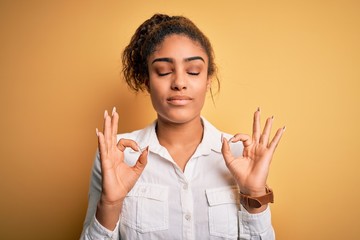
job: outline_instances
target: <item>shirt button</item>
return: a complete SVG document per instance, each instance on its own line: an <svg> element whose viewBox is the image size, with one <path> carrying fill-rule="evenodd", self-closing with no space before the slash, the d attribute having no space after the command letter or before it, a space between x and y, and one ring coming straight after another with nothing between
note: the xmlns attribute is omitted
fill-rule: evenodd
<svg viewBox="0 0 360 240"><path fill-rule="evenodd" d="M191 215L190 214L186 214L185 217L186 220L189 221L191 220Z"/></svg>
<svg viewBox="0 0 360 240"><path fill-rule="evenodd" d="M184 190L187 190L188 188L188 184L184 184L183 187Z"/></svg>

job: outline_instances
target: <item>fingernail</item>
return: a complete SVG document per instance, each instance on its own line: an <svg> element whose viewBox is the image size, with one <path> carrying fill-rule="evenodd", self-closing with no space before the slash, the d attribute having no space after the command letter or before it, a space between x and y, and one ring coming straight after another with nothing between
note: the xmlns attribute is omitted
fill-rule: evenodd
<svg viewBox="0 0 360 240"><path fill-rule="evenodd" d="M146 147L141 149L138 145L138 151L141 155L145 150L147 151L149 146Z"/></svg>
<svg viewBox="0 0 360 240"><path fill-rule="evenodd" d="M104 115L104 119L108 116L108 112L109 111L105 110Z"/></svg>
<svg viewBox="0 0 360 240"><path fill-rule="evenodd" d="M271 119L274 119L274 116L272 116Z"/></svg>
<svg viewBox="0 0 360 240"><path fill-rule="evenodd" d="M144 150L142 150L143 152L146 151L146 155L148 156L149 152L149 146L146 147L142 149Z"/></svg>
<svg viewBox="0 0 360 240"><path fill-rule="evenodd" d="M231 137L228 141L229 144L234 138L235 137Z"/></svg>
<svg viewBox="0 0 360 240"><path fill-rule="evenodd" d="M140 154L142 153L142 151L139 145L137 145L137 149Z"/></svg>
<svg viewBox="0 0 360 240"><path fill-rule="evenodd" d="M113 107L112 111L112 115L113 117L116 111L116 107Z"/></svg>
<svg viewBox="0 0 360 240"><path fill-rule="evenodd" d="M260 107L259 108L258 106L257 111L260 112Z"/></svg>
<svg viewBox="0 0 360 240"><path fill-rule="evenodd" d="M286 130L286 126L284 126L283 129L284 132Z"/></svg>
<svg viewBox="0 0 360 240"><path fill-rule="evenodd" d="M99 136L99 132L97 127L96 129L96 133L97 137Z"/></svg>

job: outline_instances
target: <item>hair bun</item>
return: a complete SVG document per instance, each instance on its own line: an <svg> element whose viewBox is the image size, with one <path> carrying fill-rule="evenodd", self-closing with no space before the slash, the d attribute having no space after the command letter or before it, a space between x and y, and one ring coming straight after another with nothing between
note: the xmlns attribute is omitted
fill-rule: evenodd
<svg viewBox="0 0 360 240"><path fill-rule="evenodd" d="M141 46L142 43L145 42L146 39L153 29L157 28L155 27L162 23L170 20L171 18L170 16L162 14L156 14L139 26L135 34L138 38L137 41L137 43Z"/></svg>

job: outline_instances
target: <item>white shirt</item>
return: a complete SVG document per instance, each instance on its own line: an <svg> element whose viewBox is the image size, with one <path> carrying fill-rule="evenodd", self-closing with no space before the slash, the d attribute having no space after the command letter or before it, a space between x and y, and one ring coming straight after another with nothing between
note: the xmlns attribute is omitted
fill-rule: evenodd
<svg viewBox="0 0 360 240"><path fill-rule="evenodd" d="M203 118L204 130L203 139L186 165L184 172L179 168L165 148L159 144L155 130L156 122L144 129L130 133L118 135L118 139L123 138L135 140L141 148L149 147L148 162L143 172L134 187L128 194L124 201L120 218L115 229L111 231L102 226L95 218L95 212L101 192L101 172L99 154L97 154L93 168L89 194L89 203L81 239L169 239L173 240L180 239L186 240L203 239L275 239L274 233L271 223L271 216L269 206L264 212L257 214L250 214L239 204L239 188L225 164L221 151L221 132ZM125 152L125 161L130 165L134 165L140 153L127 148ZM241 155L243 147L241 143L231 144L231 149L234 155ZM223 134L228 139L232 136Z"/></svg>

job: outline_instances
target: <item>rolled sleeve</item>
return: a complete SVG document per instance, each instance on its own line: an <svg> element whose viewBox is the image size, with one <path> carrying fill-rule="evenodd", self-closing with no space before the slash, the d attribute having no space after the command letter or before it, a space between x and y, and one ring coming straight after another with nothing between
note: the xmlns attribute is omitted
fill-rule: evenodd
<svg viewBox="0 0 360 240"><path fill-rule="evenodd" d="M93 240L101 240L118 240L119 238L119 221L118 221L114 230L112 231L109 230L101 225L97 220L95 216L94 216L86 232L86 239Z"/></svg>
<svg viewBox="0 0 360 240"><path fill-rule="evenodd" d="M275 239L275 234L271 222L271 216L270 207L268 206L265 211L255 214L249 213L241 204L241 211L238 212L239 219L239 223L240 239L247 239L251 240L256 239L267 240L271 240Z"/></svg>

